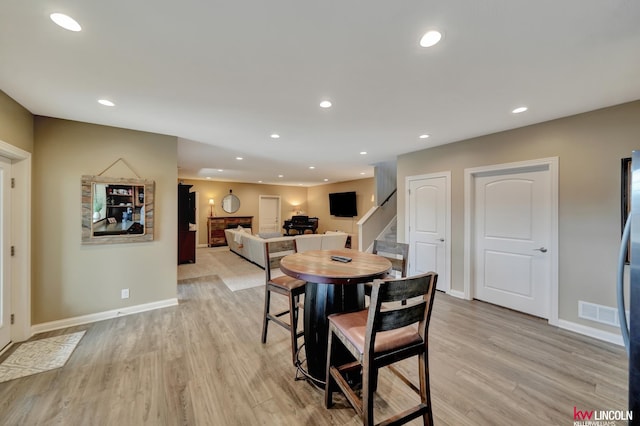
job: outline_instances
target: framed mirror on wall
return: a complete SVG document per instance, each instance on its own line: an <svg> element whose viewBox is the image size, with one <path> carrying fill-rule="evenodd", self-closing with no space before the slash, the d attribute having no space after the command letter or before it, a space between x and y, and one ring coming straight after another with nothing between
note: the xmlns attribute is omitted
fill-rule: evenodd
<svg viewBox="0 0 640 426"><path fill-rule="evenodd" d="M222 203L222 209L227 213L234 213L238 211L240 207L240 201L238 197L232 193L232 190L230 190L230 193L224 197L223 196Z"/></svg>
<svg viewBox="0 0 640 426"><path fill-rule="evenodd" d="M154 228L154 195L155 185L154 181L143 179L115 178L84 175L82 179L82 244L107 244L152 241Z"/></svg>

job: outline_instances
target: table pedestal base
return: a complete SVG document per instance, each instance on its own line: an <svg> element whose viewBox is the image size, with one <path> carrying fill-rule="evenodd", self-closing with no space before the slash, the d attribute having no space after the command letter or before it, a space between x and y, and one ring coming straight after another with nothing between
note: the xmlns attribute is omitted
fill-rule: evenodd
<svg viewBox="0 0 640 426"><path fill-rule="evenodd" d="M305 291L304 312L304 331L307 373L314 380L324 383L326 371L326 361L328 337L328 315L343 312L351 312L364 309L364 284L350 285L321 284L307 282ZM345 348L339 348L344 351L333 352L338 360L343 359L347 362L353 358Z"/></svg>

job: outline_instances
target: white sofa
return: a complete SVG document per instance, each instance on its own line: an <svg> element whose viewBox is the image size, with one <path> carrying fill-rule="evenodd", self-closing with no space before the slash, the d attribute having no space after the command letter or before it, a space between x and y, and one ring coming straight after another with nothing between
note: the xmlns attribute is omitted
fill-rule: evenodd
<svg viewBox="0 0 640 426"><path fill-rule="evenodd" d="M310 234L295 236L283 236L264 239L257 235L252 235L251 229L247 228L225 229L226 240L230 250L250 261L264 268L264 244L269 244L269 250L271 258L271 267L275 268L279 266L279 260L286 255L294 253L294 240L302 239L305 248L298 251L344 248L345 246L348 234L344 233L314 234Z"/></svg>
<svg viewBox="0 0 640 426"><path fill-rule="evenodd" d="M251 234L251 229L246 228L225 229L226 240L230 250L250 261L264 268L265 267L264 258L264 244L268 242L270 254L272 259L272 268L279 266L279 259L288 254L294 253L294 248L293 237L280 237L264 239L259 236Z"/></svg>
<svg viewBox="0 0 640 426"><path fill-rule="evenodd" d="M293 238L295 239L298 252L303 252L311 250L328 250L345 248L348 235L349 234L337 232L333 232L325 234L308 234L296 236Z"/></svg>

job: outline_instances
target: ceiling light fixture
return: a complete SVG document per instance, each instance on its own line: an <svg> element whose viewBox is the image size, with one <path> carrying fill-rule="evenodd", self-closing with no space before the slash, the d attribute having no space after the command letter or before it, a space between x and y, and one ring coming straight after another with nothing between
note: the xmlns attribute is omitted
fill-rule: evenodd
<svg viewBox="0 0 640 426"><path fill-rule="evenodd" d="M362 151L361 150L360 155L367 155L367 152L366 151Z"/></svg>
<svg viewBox="0 0 640 426"><path fill-rule="evenodd" d="M321 108L329 108L333 105L332 104L330 101L326 100L323 101L319 103L321 104L319 104Z"/></svg>
<svg viewBox="0 0 640 426"><path fill-rule="evenodd" d="M220 172L223 172L223 169L219 169L216 171Z"/></svg>
<svg viewBox="0 0 640 426"><path fill-rule="evenodd" d="M438 31L432 30L424 34L420 40L420 46L423 47L431 47L438 43L441 39L442 38L442 34Z"/></svg>
<svg viewBox="0 0 640 426"><path fill-rule="evenodd" d="M277 178L282 178L285 176L281 174L277 176L279 177Z"/></svg>
<svg viewBox="0 0 640 426"><path fill-rule="evenodd" d="M513 109L512 112L514 114L518 114L524 112L528 110L528 108L524 106Z"/></svg>
<svg viewBox="0 0 640 426"><path fill-rule="evenodd" d="M361 172L360 175L365 175L366 173L365 172Z"/></svg>
<svg viewBox="0 0 640 426"><path fill-rule="evenodd" d="M236 157L236 160L243 160L243 157Z"/></svg>
<svg viewBox="0 0 640 426"><path fill-rule="evenodd" d="M55 23L61 27L70 31L77 32L81 31L81 26L72 18L67 15L60 13L50 13L50 19Z"/></svg>
<svg viewBox="0 0 640 426"><path fill-rule="evenodd" d="M430 135L428 134L423 134L418 137L421 139L426 139L430 137Z"/></svg>
<svg viewBox="0 0 640 426"><path fill-rule="evenodd" d="M110 107L112 107L116 105L111 101L106 99L99 99L98 102L99 103L102 105Z"/></svg>
<svg viewBox="0 0 640 426"><path fill-rule="evenodd" d="M272 134L269 136L273 139L279 139L280 137L280 135L275 133L273 134Z"/></svg>
<svg viewBox="0 0 640 426"><path fill-rule="evenodd" d="M322 180L325 182L328 182L329 180L330 179L326 178Z"/></svg>
<svg viewBox="0 0 640 426"><path fill-rule="evenodd" d="M313 170L314 168L315 170L315 166L309 166L309 169Z"/></svg>

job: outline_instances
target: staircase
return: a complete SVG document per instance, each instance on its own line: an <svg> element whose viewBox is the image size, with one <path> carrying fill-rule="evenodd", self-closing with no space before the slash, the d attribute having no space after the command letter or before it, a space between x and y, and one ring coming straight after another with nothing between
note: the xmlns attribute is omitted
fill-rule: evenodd
<svg viewBox="0 0 640 426"><path fill-rule="evenodd" d="M386 241L394 243L397 242L397 216L395 216L389 226L384 229L377 239Z"/></svg>
<svg viewBox="0 0 640 426"><path fill-rule="evenodd" d="M389 201L383 205L374 207L358 222L359 230L359 250L366 252L371 252L374 240L379 239L385 239L395 242L397 238L397 213L396 196L394 192L390 197Z"/></svg>

